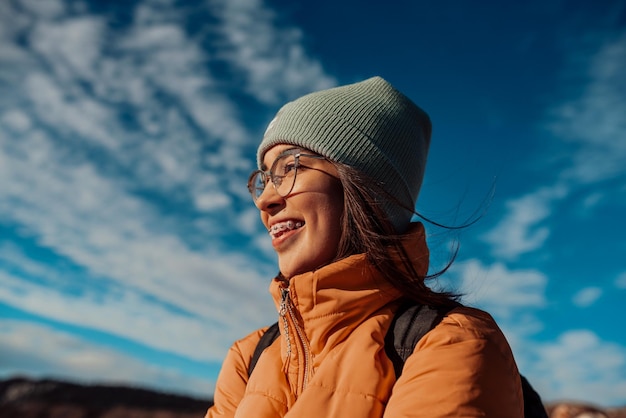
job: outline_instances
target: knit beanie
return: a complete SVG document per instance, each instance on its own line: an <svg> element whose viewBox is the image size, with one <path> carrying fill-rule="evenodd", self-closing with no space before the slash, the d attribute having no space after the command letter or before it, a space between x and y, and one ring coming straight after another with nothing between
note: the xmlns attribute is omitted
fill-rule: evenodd
<svg viewBox="0 0 626 418"><path fill-rule="evenodd" d="M308 149L331 160L351 166L364 173L402 203L405 209L383 195L379 195L381 207L393 225L397 233L404 233L414 213L405 208L414 208L423 179L431 133L431 123L427 114L409 99L381 77L374 77L364 81L311 93L284 105L269 125L257 152L259 168L266 152L276 144L288 144Z"/></svg>

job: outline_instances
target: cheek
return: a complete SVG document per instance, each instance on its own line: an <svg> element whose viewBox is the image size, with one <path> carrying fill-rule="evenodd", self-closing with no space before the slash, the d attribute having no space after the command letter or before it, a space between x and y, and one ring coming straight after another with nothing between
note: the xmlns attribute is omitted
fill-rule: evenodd
<svg viewBox="0 0 626 418"><path fill-rule="evenodd" d="M337 245L341 237L341 230L343 207L343 200L342 195L331 195L329 199L324 204L320 211L318 220L321 231L321 234L327 242L329 249L332 248L332 251L336 251Z"/></svg>

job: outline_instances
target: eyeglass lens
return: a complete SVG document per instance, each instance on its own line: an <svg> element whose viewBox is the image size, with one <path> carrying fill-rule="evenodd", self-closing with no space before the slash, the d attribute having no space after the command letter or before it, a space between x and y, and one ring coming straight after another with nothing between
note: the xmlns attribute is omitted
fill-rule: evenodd
<svg viewBox="0 0 626 418"><path fill-rule="evenodd" d="M270 173L258 171L254 173L250 181L250 189L254 200L257 200L263 192L267 184L271 181L277 193L282 197L287 196L291 191L294 185L297 172L297 167L299 163L299 159L297 153L289 153L278 157L274 162L269 172Z"/></svg>

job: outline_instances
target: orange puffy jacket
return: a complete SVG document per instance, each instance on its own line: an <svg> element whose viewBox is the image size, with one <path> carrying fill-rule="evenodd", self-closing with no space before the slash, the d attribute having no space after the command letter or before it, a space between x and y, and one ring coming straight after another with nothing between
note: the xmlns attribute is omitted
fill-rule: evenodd
<svg viewBox="0 0 626 418"><path fill-rule="evenodd" d="M248 366L255 348L265 329L259 330L236 342L229 350L218 378L213 404L205 418L230 417L244 418L349 417L353 418L406 417L498 417L523 418L523 400L519 374L510 348L504 336L490 315L480 310L464 307L455 308L433 329L421 339L405 363L401 377L396 381L392 363L385 354L384 340L401 295L382 278L360 254L333 263L318 270L293 277L288 283L276 278L269 287L279 312L281 335L260 357L252 375L248 377ZM407 237L407 248L420 274L426 274L428 255L422 226L418 224Z"/></svg>

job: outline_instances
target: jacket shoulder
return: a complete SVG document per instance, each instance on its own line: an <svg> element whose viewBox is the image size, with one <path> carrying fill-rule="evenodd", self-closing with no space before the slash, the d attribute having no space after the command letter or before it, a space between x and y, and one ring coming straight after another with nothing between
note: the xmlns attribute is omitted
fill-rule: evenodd
<svg viewBox="0 0 626 418"><path fill-rule="evenodd" d="M508 344L502 332L493 317L488 313L479 309L463 306L451 309L434 328L425 335L418 345L430 345L442 339L449 343L459 342L464 340L483 339L492 339L496 342L503 342L508 348Z"/></svg>
<svg viewBox="0 0 626 418"><path fill-rule="evenodd" d="M424 414L433 417L454 416L465 416L469 417L492 416L523 417L523 402L520 376L511 350L505 337L493 318L487 313L478 309L461 306L453 309L431 330L420 340L406 362L402 374L396 384L386 412L386 416L404 416L415 410L428 411ZM428 397L414 397L413 393L429 393Z"/></svg>
<svg viewBox="0 0 626 418"><path fill-rule="evenodd" d="M214 404L208 410L205 418L229 416L234 416L237 407L244 395L248 379L248 368L255 348L268 327L263 327L252 332L246 336L234 342L231 346L225 358L218 376L214 393Z"/></svg>
<svg viewBox="0 0 626 418"><path fill-rule="evenodd" d="M255 349L268 327L264 327L256 330L236 341L231 345L225 358L217 381L216 390L220 390L220 385L242 384L245 386L248 380L248 369Z"/></svg>
<svg viewBox="0 0 626 418"><path fill-rule="evenodd" d="M262 337L266 332L270 326L266 326L256 330L252 332L240 339L235 341L230 348L229 352L236 352L246 366L250 363L254 352L260 341Z"/></svg>

